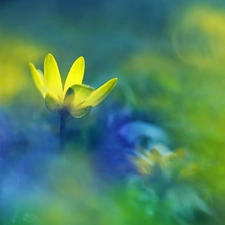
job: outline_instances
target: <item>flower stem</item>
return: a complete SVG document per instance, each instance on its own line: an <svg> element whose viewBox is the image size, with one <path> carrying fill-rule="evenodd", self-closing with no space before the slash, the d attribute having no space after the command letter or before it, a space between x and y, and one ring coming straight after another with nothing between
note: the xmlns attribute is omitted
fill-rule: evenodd
<svg viewBox="0 0 225 225"><path fill-rule="evenodd" d="M61 152L65 150L66 134L66 116L62 113L60 116L60 150Z"/></svg>

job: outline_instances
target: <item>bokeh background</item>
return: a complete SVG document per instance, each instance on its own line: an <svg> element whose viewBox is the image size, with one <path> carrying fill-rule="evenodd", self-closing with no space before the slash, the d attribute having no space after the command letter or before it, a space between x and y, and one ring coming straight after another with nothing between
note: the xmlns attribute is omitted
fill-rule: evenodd
<svg viewBox="0 0 225 225"><path fill-rule="evenodd" d="M225 191L225 63L225 3L221 0L202 1L198 0L116 0L112 1L108 0L48 0L0 0L0 225L87 225L91 224L126 225L146 224L165 225L224 225ZM52 53L57 61L64 81L73 61L83 54L86 64L84 83L96 88L112 77L118 77L118 83L108 98L83 119L69 119L66 132L67 143L66 152L60 152L58 147L59 117L47 109L31 78L28 63L32 61L38 68L43 69L43 62L47 53Z"/></svg>

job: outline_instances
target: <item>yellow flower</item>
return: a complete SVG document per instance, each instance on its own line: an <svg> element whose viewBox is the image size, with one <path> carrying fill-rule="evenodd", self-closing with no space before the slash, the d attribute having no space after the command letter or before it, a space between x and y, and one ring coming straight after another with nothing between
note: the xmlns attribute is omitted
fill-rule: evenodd
<svg viewBox="0 0 225 225"><path fill-rule="evenodd" d="M164 171L169 170L171 165L171 162L176 155L168 149L167 150L166 146L159 144L156 145L152 146L152 149L151 147L150 151L143 149L141 149L140 153L138 150L137 155L137 156L132 158L132 160L138 171L143 174L152 174L154 173L156 168L158 167Z"/></svg>
<svg viewBox="0 0 225 225"><path fill-rule="evenodd" d="M60 74L57 63L53 56L50 54L48 54L45 59L44 64L44 75L41 70L36 69L32 63L29 64L33 80L37 88L45 100L47 108L60 114L66 117L71 115L76 118L80 118L88 114L92 107L94 107L101 103L110 93L116 84L118 78L113 78L104 84L96 90L88 85L82 84L85 64L84 59L81 55L73 64L69 72L63 88Z"/></svg>

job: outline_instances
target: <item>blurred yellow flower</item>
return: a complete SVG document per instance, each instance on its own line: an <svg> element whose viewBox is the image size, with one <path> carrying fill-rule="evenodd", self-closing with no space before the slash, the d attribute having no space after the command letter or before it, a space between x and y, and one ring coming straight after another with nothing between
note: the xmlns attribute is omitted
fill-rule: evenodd
<svg viewBox="0 0 225 225"><path fill-rule="evenodd" d="M140 152L137 152L137 156L133 158L133 162L138 171L143 174L150 174L154 173L155 168L158 167L162 169L163 170L168 169L172 159L173 159L175 154L168 150L164 145L159 144L154 146L150 149L150 151L144 149Z"/></svg>
<svg viewBox="0 0 225 225"><path fill-rule="evenodd" d="M47 108L53 111L57 112L65 117L72 116L76 118L80 118L88 114L92 107L94 107L101 103L110 93L116 84L118 78L114 78L108 81L96 90L90 86L82 84L84 72L85 64L84 59L81 55L73 64L70 70L66 79L64 87L63 88L60 74L57 63L53 56L50 54L48 54L45 59L44 64L44 75L41 70L36 69L32 63L29 64L33 80L37 88L45 100Z"/></svg>
<svg viewBox="0 0 225 225"><path fill-rule="evenodd" d="M198 168L197 164L193 161L189 161L191 160L187 157L187 150L181 148L176 150L172 152L165 146L160 144L156 145L154 145L150 150L140 149L142 151L138 151L136 157L132 157L131 160L134 165L139 173L143 175L151 175L155 174L158 170L159 169L164 173L168 175L183 179L190 177L190 178L194 176L198 169Z"/></svg>

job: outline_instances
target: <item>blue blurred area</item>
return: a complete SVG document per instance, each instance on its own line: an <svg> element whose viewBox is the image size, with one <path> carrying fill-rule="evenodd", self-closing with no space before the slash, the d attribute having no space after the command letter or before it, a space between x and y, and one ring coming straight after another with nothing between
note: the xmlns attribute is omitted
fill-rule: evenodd
<svg viewBox="0 0 225 225"><path fill-rule="evenodd" d="M0 17L0 26L5 32L14 33L25 37L39 43L50 45L47 50L52 52L66 68L72 63L67 60L72 60L80 55L84 55L87 61L87 68L89 73L93 73L93 65L96 72L103 72L108 73L112 70L127 56L135 53L135 51L142 49L151 49L155 44L148 40L155 40L161 41L166 40L165 29L169 22L169 18L173 12L176 12L176 8L183 7L191 3L190 2L174 0L170 1L163 0L157 1L142 1L141 3L136 1L93 1L69 1L71 0L61 1L54 0L48 1L29 1L23 0L17 1L15 0L2 3Z"/></svg>

